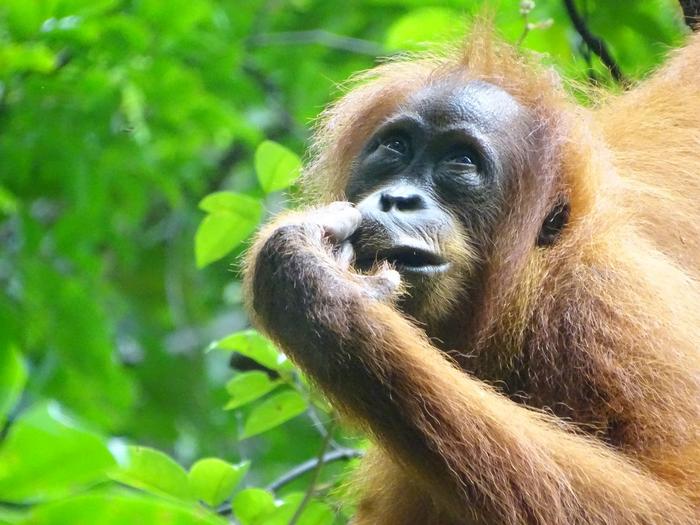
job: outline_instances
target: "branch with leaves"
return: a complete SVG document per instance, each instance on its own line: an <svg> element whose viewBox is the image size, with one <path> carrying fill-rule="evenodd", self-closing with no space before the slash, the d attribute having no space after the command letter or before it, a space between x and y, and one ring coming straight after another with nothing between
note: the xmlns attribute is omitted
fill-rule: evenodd
<svg viewBox="0 0 700 525"><path fill-rule="evenodd" d="M574 0L564 0L564 4L568 15L575 29L590 50L597 55L609 70L614 79L618 82L624 82L625 78L619 66L609 51L604 41L599 37L593 34L589 28L586 21L577 10Z"/></svg>

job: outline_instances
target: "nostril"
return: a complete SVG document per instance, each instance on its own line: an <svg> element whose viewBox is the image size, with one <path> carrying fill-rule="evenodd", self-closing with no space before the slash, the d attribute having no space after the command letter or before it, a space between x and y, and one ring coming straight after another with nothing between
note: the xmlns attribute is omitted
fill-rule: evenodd
<svg viewBox="0 0 700 525"><path fill-rule="evenodd" d="M388 212L395 208L398 211L411 211L423 209L426 207L423 197L420 195L415 193L407 194L400 194L388 192L381 192L379 200L379 206L382 212Z"/></svg>
<svg viewBox="0 0 700 525"><path fill-rule="evenodd" d="M388 212L392 209L394 202L394 198L389 194L384 192L380 194L379 205L382 212Z"/></svg>
<svg viewBox="0 0 700 525"><path fill-rule="evenodd" d="M409 211L416 210L424 208L422 199L419 195L413 194L415 195L404 196L398 197L396 201L396 206L399 211Z"/></svg>

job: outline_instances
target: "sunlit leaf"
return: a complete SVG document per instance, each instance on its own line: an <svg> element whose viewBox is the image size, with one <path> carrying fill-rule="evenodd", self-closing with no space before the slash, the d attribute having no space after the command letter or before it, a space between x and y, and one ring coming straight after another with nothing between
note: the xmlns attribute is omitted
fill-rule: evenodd
<svg viewBox="0 0 700 525"><path fill-rule="evenodd" d="M276 509L274 497L271 493L259 488L249 488L240 492L233 498L232 505L235 517L237 518L241 525L263 525L267 516L268 516Z"/></svg>
<svg viewBox="0 0 700 525"><path fill-rule="evenodd" d="M111 492L91 493L53 502L36 507L21 525L125 525L129 524L198 525L226 525L226 521L199 505L133 493Z"/></svg>
<svg viewBox="0 0 700 525"><path fill-rule="evenodd" d="M296 523L299 525L332 525L335 518L335 514L329 505L313 499L306 503ZM288 524L297 511L304 498L304 493L297 492L286 495L283 499L277 506L277 508L268 515L265 520L265 525L284 525Z"/></svg>
<svg viewBox="0 0 700 525"><path fill-rule="evenodd" d="M146 143L151 137L151 133L146 122L145 114L146 102L143 91L133 82L128 82L122 87L121 100L121 109L125 117L132 136L136 142L142 145Z"/></svg>
<svg viewBox="0 0 700 525"><path fill-rule="evenodd" d="M195 251L198 267L202 267L223 257L248 237L255 229L262 219L263 207L260 200L250 196L233 192L222 191L210 194L200 201L199 207L209 213L201 223L195 237Z"/></svg>
<svg viewBox="0 0 700 525"><path fill-rule="evenodd" d="M248 416L245 422L241 440L261 433L278 426L304 412L307 408L307 401L297 392L292 390L288 390L273 396L254 408Z"/></svg>
<svg viewBox="0 0 700 525"><path fill-rule="evenodd" d="M0 450L0 500L13 502L65 496L78 489L106 478L106 473L115 463L103 438L83 428L79 422L62 411L58 403L50 402L35 407L21 416L13 425Z"/></svg>
<svg viewBox="0 0 700 525"><path fill-rule="evenodd" d="M264 191L268 193L288 188L298 178L301 168L301 163L299 157L291 151L278 143L271 141L264 141L257 148L255 154L255 166L258 179Z"/></svg>
<svg viewBox="0 0 700 525"><path fill-rule="evenodd" d="M448 8L436 7L425 7L413 10L396 20L389 28L385 41L386 48L393 50L408 50L425 49L425 44L444 41L461 36L464 26L459 22L461 17L457 11Z"/></svg>
<svg viewBox="0 0 700 525"><path fill-rule="evenodd" d="M208 350L218 349L228 351L234 351L243 355L272 370L279 370L288 362L285 356L276 350L274 344L255 330L244 330L232 334L220 340L214 342L209 346Z"/></svg>
<svg viewBox="0 0 700 525"><path fill-rule="evenodd" d="M48 47L43 44L35 44L19 45L5 44L0 47L0 74L6 74L18 72L33 71L41 73L49 73L55 68L57 60L54 54Z"/></svg>
<svg viewBox="0 0 700 525"><path fill-rule="evenodd" d="M248 195L232 192L222 191L212 193L203 198L199 204L200 209L209 213L224 212L230 212L256 221L260 220L263 208L260 200Z"/></svg>
<svg viewBox="0 0 700 525"><path fill-rule="evenodd" d="M119 462L119 467L110 473L111 478L124 484L156 494L173 496L182 499L191 499L188 477L184 469L170 457L162 452L151 448L139 446L128 446L123 455L117 455Z"/></svg>
<svg viewBox="0 0 700 525"><path fill-rule="evenodd" d="M237 408L257 399L270 392L280 384L280 381L272 380L266 372L254 370L256 371L243 372L236 374L226 385L226 389L231 398L225 406L225 409L229 410Z"/></svg>
<svg viewBox="0 0 700 525"><path fill-rule="evenodd" d="M335 515L332 509L328 504L318 501L310 501L302 512L297 523L299 525L332 525L335 519Z"/></svg>
<svg viewBox="0 0 700 525"><path fill-rule="evenodd" d="M4 423L7 415L14 406L22 392L27 378L27 372L20 352L14 346L10 346L0 351L0 425Z"/></svg>
<svg viewBox="0 0 700 525"><path fill-rule="evenodd" d="M14 195L7 189L0 185L0 214L11 214L17 211L18 207L18 201L15 195Z"/></svg>
<svg viewBox="0 0 700 525"><path fill-rule="evenodd" d="M230 252L254 232L260 220L251 218L249 212L244 215L227 211L217 211L206 216L200 224L195 236L195 251L197 266L201 268L213 262L222 258Z"/></svg>
<svg viewBox="0 0 700 525"><path fill-rule="evenodd" d="M219 505L227 499L245 475L251 463L247 462L236 465L231 464L217 458L205 458L197 461L191 468L188 475L192 492L195 498L203 501L211 506Z"/></svg>

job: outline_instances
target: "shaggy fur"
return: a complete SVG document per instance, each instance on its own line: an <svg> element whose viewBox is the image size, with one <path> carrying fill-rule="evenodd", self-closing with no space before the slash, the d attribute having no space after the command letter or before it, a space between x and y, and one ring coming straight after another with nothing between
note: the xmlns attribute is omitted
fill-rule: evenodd
<svg viewBox="0 0 700 525"><path fill-rule="evenodd" d="M392 289L386 273L367 278L336 263L315 210L284 215L262 231L248 257L246 284L252 319L305 370L343 413L366 429L378 443L357 479L361 494L355 524L422 525L481 523L523 524L688 524L700 521L700 171L700 35L672 55L664 68L625 94L607 97L597 108L584 108L570 101L556 75L482 32L475 33L461 50L440 56L423 56L386 63L358 77L352 90L322 115L305 180L308 195L318 203L341 200L352 161L379 123L414 92L435 82L483 80L505 89L535 116L536 125L520 153L526 160L522 173L510 184L508 206L484 258L482 274L431 298L434 314L411 320L367 290ZM570 203L570 220L555 245L540 248L535 241L546 214L563 197Z"/></svg>

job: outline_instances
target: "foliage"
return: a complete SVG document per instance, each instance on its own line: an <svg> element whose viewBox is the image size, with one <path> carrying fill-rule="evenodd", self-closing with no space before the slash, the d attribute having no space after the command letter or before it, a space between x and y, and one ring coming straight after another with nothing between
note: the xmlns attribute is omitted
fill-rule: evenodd
<svg viewBox="0 0 700 525"><path fill-rule="evenodd" d="M241 525L346 523L347 510L339 510L340 493L335 489L363 445L347 430L336 428L334 414L294 367L264 337L249 328L241 302L239 256L257 225L284 206L300 170L308 123L337 92L335 86L353 72L370 66L381 56L460 37L464 20L491 2L472 0L364 0L345 5L317 0L260 1L193 0L1 0L0 5L0 469L0 523L54 524L169 523L186 525L235 522ZM674 1L629 2L579 1L591 29L603 37L627 78L639 77L652 68L685 32ZM611 84L610 75L573 30L561 0L501 2L493 17L506 39L541 53L571 79Z"/></svg>

